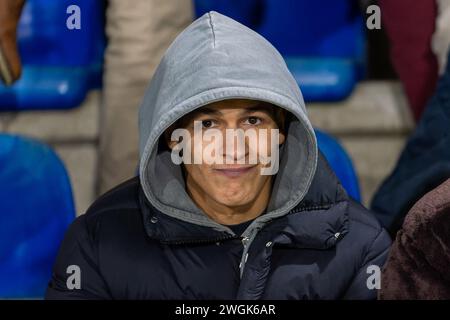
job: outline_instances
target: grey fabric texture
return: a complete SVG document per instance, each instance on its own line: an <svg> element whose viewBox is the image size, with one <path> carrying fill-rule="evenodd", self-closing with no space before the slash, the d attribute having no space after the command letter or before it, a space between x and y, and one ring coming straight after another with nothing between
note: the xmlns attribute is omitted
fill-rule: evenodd
<svg viewBox="0 0 450 320"><path fill-rule="evenodd" d="M200 17L179 34L164 55L146 91L139 113L139 136L140 159L139 172L141 184L145 195L153 206L163 213L188 222L231 232L228 228L213 221L196 206L186 192L181 167L171 162L170 151L158 148L160 137L169 126L184 115L202 106L218 101L235 98L265 101L285 109L293 115L280 156L279 170L274 181L271 198L265 214L255 219L251 226L253 228L275 218L286 214L302 200L308 190L316 170L318 153L315 134L308 119L303 98L298 86L279 52L264 38L250 29L230 18L213 11Z"/></svg>

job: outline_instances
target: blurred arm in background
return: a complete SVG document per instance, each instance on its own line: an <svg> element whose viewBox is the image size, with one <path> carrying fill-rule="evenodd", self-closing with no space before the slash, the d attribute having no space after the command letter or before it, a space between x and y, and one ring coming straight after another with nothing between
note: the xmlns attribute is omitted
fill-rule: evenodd
<svg viewBox="0 0 450 320"><path fill-rule="evenodd" d="M391 47L391 59L394 67L403 85L410 104L411 110L417 122L420 118L428 100L434 92L438 76L438 66L436 57L432 51L431 44L431 40L435 29L435 25L437 14L437 5L436 0L419 0L415 1L405 0L379 0L383 24L389 38Z"/></svg>
<svg viewBox="0 0 450 320"><path fill-rule="evenodd" d="M21 66L20 57L18 51L16 37L17 27L25 0L0 0L0 78L4 84L9 85L13 84L16 80L20 78L21 70Z"/></svg>

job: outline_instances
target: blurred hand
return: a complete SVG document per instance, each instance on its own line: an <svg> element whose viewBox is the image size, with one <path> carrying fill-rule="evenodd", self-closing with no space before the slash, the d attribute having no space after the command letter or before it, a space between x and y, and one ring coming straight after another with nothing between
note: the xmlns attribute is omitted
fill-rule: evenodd
<svg viewBox="0 0 450 320"><path fill-rule="evenodd" d="M21 70L21 64L17 46L17 41L16 36L17 26L25 0L0 0L0 78L5 85L10 85L20 78Z"/></svg>

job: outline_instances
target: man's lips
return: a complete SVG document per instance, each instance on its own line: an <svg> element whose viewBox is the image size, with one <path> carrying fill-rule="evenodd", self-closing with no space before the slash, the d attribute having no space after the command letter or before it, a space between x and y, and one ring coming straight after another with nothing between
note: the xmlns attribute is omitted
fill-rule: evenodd
<svg viewBox="0 0 450 320"><path fill-rule="evenodd" d="M212 169L219 174L224 175L231 178L239 177L244 175L256 167L257 166L248 166L244 167L236 167L216 168Z"/></svg>

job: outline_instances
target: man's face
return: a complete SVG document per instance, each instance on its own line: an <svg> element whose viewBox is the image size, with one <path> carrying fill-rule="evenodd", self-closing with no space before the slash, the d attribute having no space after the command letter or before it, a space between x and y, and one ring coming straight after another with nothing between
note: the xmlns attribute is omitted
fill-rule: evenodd
<svg viewBox="0 0 450 320"><path fill-rule="evenodd" d="M229 207L237 207L249 205L255 200L263 189L268 190L273 175L261 174L273 164L267 163L267 159L277 152L280 144L284 142L285 137L283 131L278 129L278 123L284 123L284 114L281 109L261 101L241 99L235 99L216 102L201 108L189 114L179 121L178 127L186 130L191 138L183 137L185 144L191 147L190 159L184 162L188 192L195 191L208 201ZM246 138L241 139L239 144L237 137L229 134L237 129L244 133ZM204 137L211 137L204 139L195 139L194 135L199 133L199 128ZM169 148L173 149L179 141L171 141L168 137ZM221 139L215 139L218 133L221 133ZM235 144L230 148L227 144L231 142ZM272 133L277 131L278 135L274 137ZM211 157L215 160L221 161L211 161Z"/></svg>

